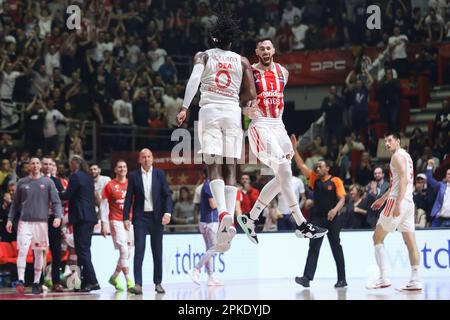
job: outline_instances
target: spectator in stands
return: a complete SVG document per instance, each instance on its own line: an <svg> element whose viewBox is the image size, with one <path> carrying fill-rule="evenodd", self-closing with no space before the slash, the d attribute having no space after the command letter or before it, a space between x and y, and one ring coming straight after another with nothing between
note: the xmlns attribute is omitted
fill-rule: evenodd
<svg viewBox="0 0 450 320"><path fill-rule="evenodd" d="M443 181L439 182L434 179L432 170L435 164L433 159L428 160L426 174L428 182L433 189L437 192L436 200L431 211L431 216L432 220L431 227L450 227L450 169L446 170L446 175Z"/></svg>
<svg viewBox="0 0 450 320"><path fill-rule="evenodd" d="M421 155L421 153L424 148L427 141L422 131L419 127L417 127L413 129L413 130L411 138L410 137L409 152L410 154L414 163L416 163L416 162Z"/></svg>
<svg viewBox="0 0 450 320"><path fill-rule="evenodd" d="M411 25L412 27L410 33L411 42L415 43L419 43L423 41L424 38L425 40L426 35L426 31L424 27L424 21L426 17L422 17L421 7L414 7L412 12L411 21Z"/></svg>
<svg viewBox="0 0 450 320"><path fill-rule="evenodd" d="M363 187L359 184L354 184L349 187L350 193L350 198L348 203L346 207L346 219L344 226L351 229L365 229L369 227L366 221L367 219L367 214L371 204L370 198L365 195Z"/></svg>
<svg viewBox="0 0 450 320"><path fill-rule="evenodd" d="M325 44L326 49L327 48L334 48L338 47L341 43L341 39L339 37L339 27L338 25L332 17L328 17L327 22L327 23L323 28L323 32Z"/></svg>
<svg viewBox="0 0 450 320"><path fill-rule="evenodd" d="M276 45L276 51L280 53L288 53L292 51L293 45L293 39L294 35L293 35L291 27L284 21L282 21L278 27L276 33L275 41Z"/></svg>
<svg viewBox="0 0 450 320"><path fill-rule="evenodd" d="M295 51L303 50L305 47L305 39L306 33L308 29L308 26L302 23L300 14L293 17L295 18L294 19L293 25L291 28L293 35L293 48L291 48Z"/></svg>
<svg viewBox="0 0 450 320"><path fill-rule="evenodd" d="M283 9L282 18L282 22L286 22L289 26L293 26L295 17L297 14L300 18L302 15L302 11L297 7L293 5L292 1L288 0L287 2L286 0L285 8Z"/></svg>
<svg viewBox="0 0 450 320"><path fill-rule="evenodd" d="M47 99L46 104L43 105L45 113L45 119L43 128L43 132L45 140L45 148L47 153L50 153L52 151L59 151L59 142L57 129L56 127L58 122L65 122L69 121L60 111L54 108L55 104L54 100L50 98L51 99Z"/></svg>
<svg viewBox="0 0 450 320"><path fill-rule="evenodd" d="M370 154L367 152L363 152L361 156L361 160L360 164L356 167L355 180L357 183L364 187L371 181L372 175L372 168Z"/></svg>
<svg viewBox="0 0 450 320"><path fill-rule="evenodd" d="M351 126L353 131L358 135L362 132L365 138L368 134L368 112L369 90L373 83L373 79L371 75L365 69L363 72L368 79L368 83L367 88L362 79L357 79L354 85L351 82L351 78L355 72L353 69L349 74L346 79L346 87L350 94L350 106L349 108L351 116Z"/></svg>
<svg viewBox="0 0 450 320"><path fill-rule="evenodd" d="M165 56L167 56L167 53L165 49L159 47L157 40L153 40L150 45L150 49L147 54L149 57L152 63L152 67L153 71L158 72L159 68L163 65L165 60Z"/></svg>
<svg viewBox="0 0 450 320"><path fill-rule="evenodd" d="M345 143L343 147L342 147L340 151L337 159L337 163L340 167L340 175L341 179L345 181L350 180L351 176L350 173L350 169L351 151L354 150L364 151L365 147L363 143L356 140L356 135L353 131L345 137Z"/></svg>
<svg viewBox="0 0 450 320"><path fill-rule="evenodd" d="M387 123L390 132L397 132L399 124L400 102L401 88L400 81L394 78L392 69L387 69L383 78L380 82L377 87L378 92L377 96L379 101L381 118L383 122Z"/></svg>
<svg viewBox="0 0 450 320"><path fill-rule="evenodd" d="M167 90L165 95L163 97L164 109L163 109L167 122L169 128L176 128L179 126L176 122L176 117L179 111L183 105L183 100L178 95L178 90L174 85L173 87L167 86Z"/></svg>
<svg viewBox="0 0 450 320"><path fill-rule="evenodd" d="M246 174L241 175L240 183L243 188L242 187L243 199L241 205L241 209L243 214L249 214L249 213L259 196L259 190L255 188L251 185L250 175Z"/></svg>
<svg viewBox="0 0 450 320"><path fill-rule="evenodd" d="M14 197L17 187L16 182L11 181L8 185L7 190L3 195L3 199L2 204L0 208L0 241L5 242L11 242L16 241L17 235L16 231L17 229L17 220L13 222L14 227L12 233L8 233L6 229L7 220L10 207Z"/></svg>
<svg viewBox="0 0 450 320"><path fill-rule="evenodd" d="M14 63L7 61L9 60L5 52L2 56L2 62L0 65L0 69L2 76L0 88L0 97L1 101L6 102L12 102L13 95L13 91L15 86L16 80L18 77L23 75L28 72L29 72L20 60L18 60ZM20 67L23 71L17 71Z"/></svg>
<svg viewBox="0 0 450 320"><path fill-rule="evenodd" d="M428 33L428 37L432 39L432 41L440 42L443 40L444 36L444 29L445 23L443 17L439 14L437 14L435 9L430 7L429 12L429 13L425 19L424 24L426 28Z"/></svg>
<svg viewBox="0 0 450 320"><path fill-rule="evenodd" d="M5 158L10 159L12 155L15 151L16 150L11 139L11 135L8 134L8 133L4 133L1 135L0 146L0 158Z"/></svg>
<svg viewBox="0 0 450 320"><path fill-rule="evenodd" d="M434 189L428 186L427 180L427 176L423 173L419 173L416 177L414 190L413 195L413 200L415 205L416 211L416 228L419 224L420 227L431 226L431 212L434 202L435 198Z"/></svg>
<svg viewBox="0 0 450 320"><path fill-rule="evenodd" d="M415 68L416 75L422 75L424 74L428 76L433 84L436 83L437 65L438 49L432 41L430 37L425 38L425 43L422 47L421 50L415 57L415 64L414 68ZM427 74L428 71L431 74Z"/></svg>
<svg viewBox="0 0 450 320"><path fill-rule="evenodd" d="M264 21L262 24L261 28L259 30L259 38L262 39L271 39L271 40L274 44L275 42L276 29L271 25L270 25L269 21Z"/></svg>
<svg viewBox="0 0 450 320"><path fill-rule="evenodd" d="M385 180L385 175L382 166L376 166L373 173L374 180L369 183L368 193L368 197L369 201L373 202L381 197L389 188L389 182ZM369 208L367 216L367 222L370 226L370 227L374 229L378 220L381 210L376 210Z"/></svg>
<svg viewBox="0 0 450 320"><path fill-rule="evenodd" d="M422 173L426 172L428 160L432 159L434 167L433 168L433 172L440 164L440 159L435 156L431 147L427 145L427 146L424 147L422 155L417 161L416 164L416 168L415 172Z"/></svg>
<svg viewBox="0 0 450 320"><path fill-rule="evenodd" d="M437 136L433 146L433 151L436 156L440 159L445 159L446 155L450 152L450 135L446 135L442 132L439 132L438 136Z"/></svg>
<svg viewBox="0 0 450 320"><path fill-rule="evenodd" d="M448 99L444 99L443 101L442 99L442 110L438 111L435 117L434 123L433 126L434 130L433 131L433 137L437 137L437 135L441 132L445 135L443 136L448 136L450 132L450 104Z"/></svg>
<svg viewBox="0 0 450 320"><path fill-rule="evenodd" d="M318 27L315 21L314 23L310 23L307 32L306 30L305 38L304 42L306 51L307 50L320 50L325 47L324 46L323 39L324 36L322 30L318 28Z"/></svg>
<svg viewBox="0 0 450 320"><path fill-rule="evenodd" d="M133 107L130 99L129 92L125 90L125 91L122 92L121 99L114 101L112 109L113 109L113 114L115 118L115 123L121 125L134 125L133 112Z"/></svg>
<svg viewBox="0 0 450 320"><path fill-rule="evenodd" d="M43 141L44 141L43 130L45 118L45 114L44 103L41 97L37 95L33 100L25 109L25 141L27 141L27 145L28 149L31 153L35 153L37 149L41 146Z"/></svg>
<svg viewBox="0 0 450 320"><path fill-rule="evenodd" d="M323 141L321 136L317 135L314 139L311 144L311 156L306 159L305 164L310 170L313 170L317 162L324 157L327 152L327 147L323 145Z"/></svg>
<svg viewBox="0 0 450 320"><path fill-rule="evenodd" d="M394 27L393 35L389 39L389 50L390 48L394 69L397 71L399 78L406 78L408 75L408 58L406 50L406 45L409 41L407 36L405 34L401 34L400 27Z"/></svg>
<svg viewBox="0 0 450 320"><path fill-rule="evenodd" d="M167 56L166 55L164 64L160 67L158 71L161 76L163 81L168 84L176 84L177 82L177 69L175 64L171 56Z"/></svg>
<svg viewBox="0 0 450 320"><path fill-rule="evenodd" d="M321 111L325 113L325 139L327 147L331 144L332 137L336 137L339 142L342 140L343 132L343 119L345 108L344 102L342 97L338 95L336 85L331 85L329 92L330 92L329 96L325 97L322 102ZM336 159L335 157L332 159Z"/></svg>

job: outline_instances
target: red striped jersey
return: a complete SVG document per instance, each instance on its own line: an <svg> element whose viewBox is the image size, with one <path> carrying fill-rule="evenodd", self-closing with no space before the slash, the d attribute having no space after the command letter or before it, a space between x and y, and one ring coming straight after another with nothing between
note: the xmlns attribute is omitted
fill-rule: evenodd
<svg viewBox="0 0 450 320"><path fill-rule="evenodd" d="M124 183L120 183L117 179L112 179L114 180L109 181L103 190L103 197L108 200L109 208L109 220L113 220L122 221L123 219L123 208L128 185L128 178ZM131 221L131 215L130 218Z"/></svg>
<svg viewBox="0 0 450 320"><path fill-rule="evenodd" d="M284 108L284 96L283 94L285 86L287 82L287 74L286 69L277 63L273 62L270 70L264 71L259 63L252 65L252 69L254 78L257 95L258 115L259 118L277 118L281 119Z"/></svg>

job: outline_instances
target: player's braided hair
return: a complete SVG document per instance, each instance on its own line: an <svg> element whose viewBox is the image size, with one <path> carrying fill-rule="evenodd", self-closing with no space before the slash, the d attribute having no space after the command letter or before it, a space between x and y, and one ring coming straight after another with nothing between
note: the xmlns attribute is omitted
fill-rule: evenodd
<svg viewBox="0 0 450 320"><path fill-rule="evenodd" d="M221 11L215 12L215 14L218 18L210 33L213 43L217 47L222 49L226 49L226 47L234 41L239 39L242 33L239 27L240 20L233 16L233 14L227 10L222 9Z"/></svg>

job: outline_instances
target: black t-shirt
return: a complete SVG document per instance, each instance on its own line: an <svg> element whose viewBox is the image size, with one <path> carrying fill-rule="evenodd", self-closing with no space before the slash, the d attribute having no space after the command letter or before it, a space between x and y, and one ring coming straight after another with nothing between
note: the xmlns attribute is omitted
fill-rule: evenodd
<svg viewBox="0 0 450 320"><path fill-rule="evenodd" d="M93 99L95 104L98 104L101 113L105 124L112 124L114 120L112 109L112 101L110 97L106 94L101 94L100 92L96 92Z"/></svg>
<svg viewBox="0 0 450 320"><path fill-rule="evenodd" d="M26 115L25 122L25 130L27 137L27 139L31 138L35 140L42 139L43 139L43 129L45 118L45 113L43 109L39 109L36 111L32 111Z"/></svg>
<svg viewBox="0 0 450 320"><path fill-rule="evenodd" d="M138 126L142 126L146 127L148 126L149 112L149 102L146 100L139 100L133 103L133 115L134 121Z"/></svg>

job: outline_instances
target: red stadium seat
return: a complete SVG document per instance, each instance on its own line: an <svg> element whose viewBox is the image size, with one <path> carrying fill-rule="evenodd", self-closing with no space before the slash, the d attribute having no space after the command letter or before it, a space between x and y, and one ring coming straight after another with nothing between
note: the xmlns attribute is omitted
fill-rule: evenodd
<svg viewBox="0 0 450 320"><path fill-rule="evenodd" d="M0 242L1 249L3 253L5 263L9 263L16 264L17 258L17 250L14 248L13 243L5 242Z"/></svg>

